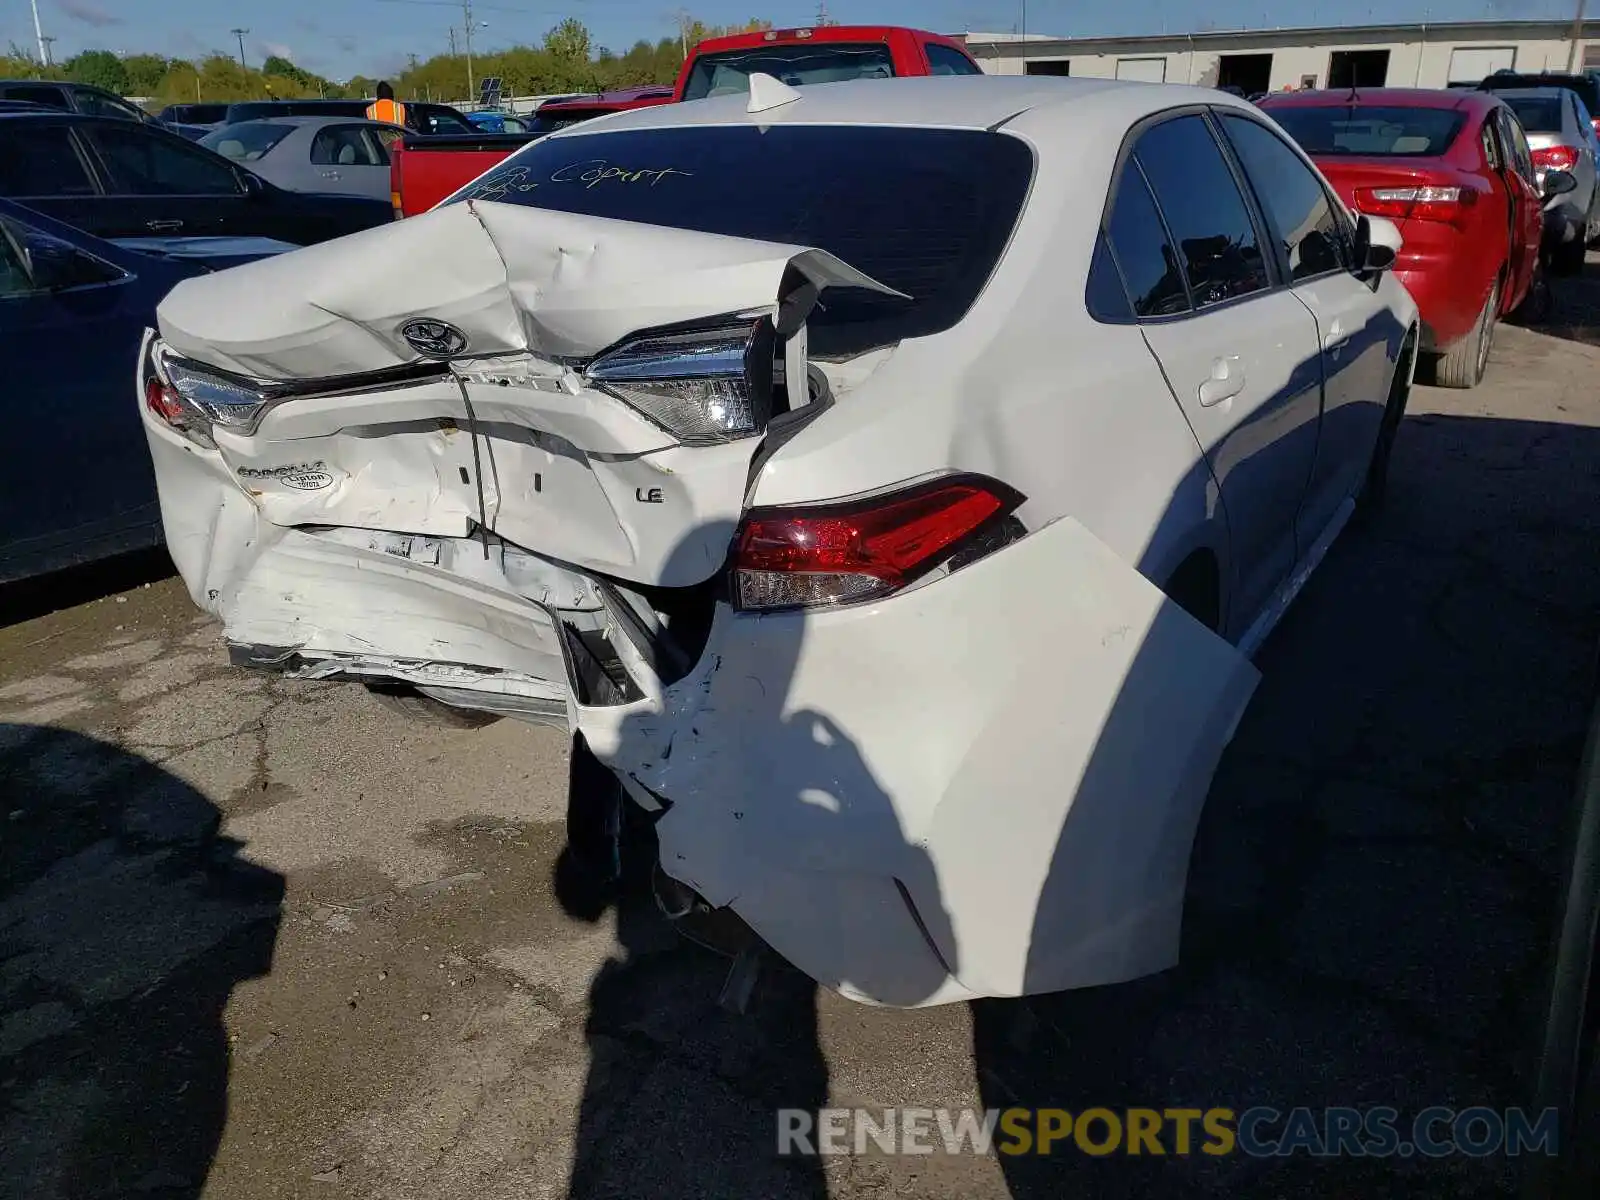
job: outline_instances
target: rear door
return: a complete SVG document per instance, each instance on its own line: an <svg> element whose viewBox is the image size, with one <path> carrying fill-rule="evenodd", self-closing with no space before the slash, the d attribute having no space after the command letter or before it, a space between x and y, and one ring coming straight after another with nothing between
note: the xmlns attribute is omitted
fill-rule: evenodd
<svg viewBox="0 0 1600 1200"><path fill-rule="evenodd" d="M169 236L215 236L251 232L248 221L250 201L234 168L221 158L174 135L124 122L98 122L84 129L85 138L97 152L106 186L105 212L96 233L106 237Z"/></svg>
<svg viewBox="0 0 1600 1200"><path fill-rule="evenodd" d="M310 169L317 191L384 199L388 198L389 178L387 154L366 125L353 123L322 127L312 136L309 151Z"/></svg>
<svg viewBox="0 0 1600 1200"><path fill-rule="evenodd" d="M1297 560L1304 558L1361 484L1386 402L1391 368L1391 350L1403 335L1374 288L1354 275L1352 233L1340 206L1334 202L1311 166L1274 131L1243 113L1218 112L1220 123L1252 188L1278 248L1279 266L1294 295L1315 317L1321 344L1324 399L1314 467L1297 523Z"/></svg>
<svg viewBox="0 0 1600 1200"><path fill-rule="evenodd" d="M1500 175L1507 190L1511 211L1511 244L1508 258L1509 278L1501 298L1503 313L1518 305L1526 294L1535 272L1543 233L1543 207L1529 145L1521 125L1503 104L1495 109L1494 119L1505 153Z"/></svg>
<svg viewBox="0 0 1600 1200"><path fill-rule="evenodd" d="M1321 357L1316 320L1288 288L1279 285L1266 237L1259 228L1205 113L1193 109L1140 130L1119 177L1107 232L1145 334L1218 482L1230 537L1231 601L1227 627L1235 637L1256 619L1291 570L1296 558L1296 517L1313 467L1321 405Z"/></svg>
<svg viewBox="0 0 1600 1200"><path fill-rule="evenodd" d="M18 201L49 216L98 234L105 206L87 154L74 136L68 118L10 120L0 123L0 196Z"/></svg>

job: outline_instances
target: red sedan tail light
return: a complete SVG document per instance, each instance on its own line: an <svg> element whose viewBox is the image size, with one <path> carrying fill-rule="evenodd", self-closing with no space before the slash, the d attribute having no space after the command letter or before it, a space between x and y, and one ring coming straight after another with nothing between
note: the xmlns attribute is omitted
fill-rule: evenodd
<svg viewBox="0 0 1600 1200"><path fill-rule="evenodd" d="M818 607L877 598L893 592L956 556L1007 518L1023 502L1021 495L997 481L974 475L956 475L861 501L794 508L755 509L747 515L736 536L733 560L736 607L748 611Z"/></svg>
<svg viewBox="0 0 1600 1200"><path fill-rule="evenodd" d="M1354 205L1360 212L1397 221L1411 219L1456 224L1476 205L1480 194L1470 187L1452 186L1421 185L1417 186L1358 188L1354 192Z"/></svg>
<svg viewBox="0 0 1600 1200"><path fill-rule="evenodd" d="M1541 171L1550 170L1571 171L1577 163L1578 153L1577 148L1561 145L1533 149L1530 156L1536 168Z"/></svg>

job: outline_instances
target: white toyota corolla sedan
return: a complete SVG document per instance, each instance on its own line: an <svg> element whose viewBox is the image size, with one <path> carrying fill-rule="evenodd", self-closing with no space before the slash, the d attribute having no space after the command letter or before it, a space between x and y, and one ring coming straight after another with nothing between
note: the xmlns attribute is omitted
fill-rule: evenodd
<svg viewBox="0 0 1600 1200"><path fill-rule="evenodd" d="M1352 515L1376 508L1411 382L1417 309L1387 270L1400 239L1388 222L1353 218L1312 164L1260 110L1218 91L1107 80L971 77L790 87L758 75L749 94L623 113L535 141L427 215L178 285L141 354L139 392L171 554L198 605L219 617L236 663L306 678L351 681L450 711L477 711L567 725L651 818L671 892L734 913L800 969L858 1001L909 1006L1121 982L1175 963L1190 847L1210 778L1259 678L1250 658Z"/></svg>

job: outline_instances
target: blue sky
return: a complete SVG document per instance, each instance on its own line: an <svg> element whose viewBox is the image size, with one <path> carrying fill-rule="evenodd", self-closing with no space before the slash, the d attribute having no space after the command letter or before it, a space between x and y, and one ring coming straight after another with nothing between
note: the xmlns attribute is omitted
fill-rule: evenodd
<svg viewBox="0 0 1600 1200"><path fill-rule="evenodd" d="M246 54L253 63L274 52L329 77L390 73L412 53L424 58L448 49L450 25L462 26L462 7L447 0L72 0L37 0L46 36L54 36L57 61L87 47L193 56L215 49L237 53L230 28L247 27ZM1492 18L1570 18L1573 6L1563 0L1327 0L1132 0L1086 5L1080 0L1030 0L1025 7L1028 32L1083 36L1246 27ZM475 48L537 41L545 30L568 14L585 21L597 45L623 49L641 37L653 40L676 32L674 0L475 0L475 21L489 23L475 35ZM948 31L1014 29L1022 20L1022 5L993 0L828 0L829 14L846 23L897 23ZM769 7L751 0L702 0L688 10L709 25L760 17L781 26L806 24L816 16L815 0L778 0ZM29 0L0 0L0 43L34 44Z"/></svg>

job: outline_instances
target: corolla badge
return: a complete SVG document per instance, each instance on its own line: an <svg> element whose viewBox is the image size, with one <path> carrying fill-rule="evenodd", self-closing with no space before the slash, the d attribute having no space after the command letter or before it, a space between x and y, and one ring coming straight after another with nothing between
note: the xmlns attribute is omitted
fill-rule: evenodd
<svg viewBox="0 0 1600 1200"><path fill-rule="evenodd" d="M461 330L445 322L432 319L414 319L401 326L399 332L409 345L424 357L442 359L462 353L468 347L468 338Z"/></svg>

